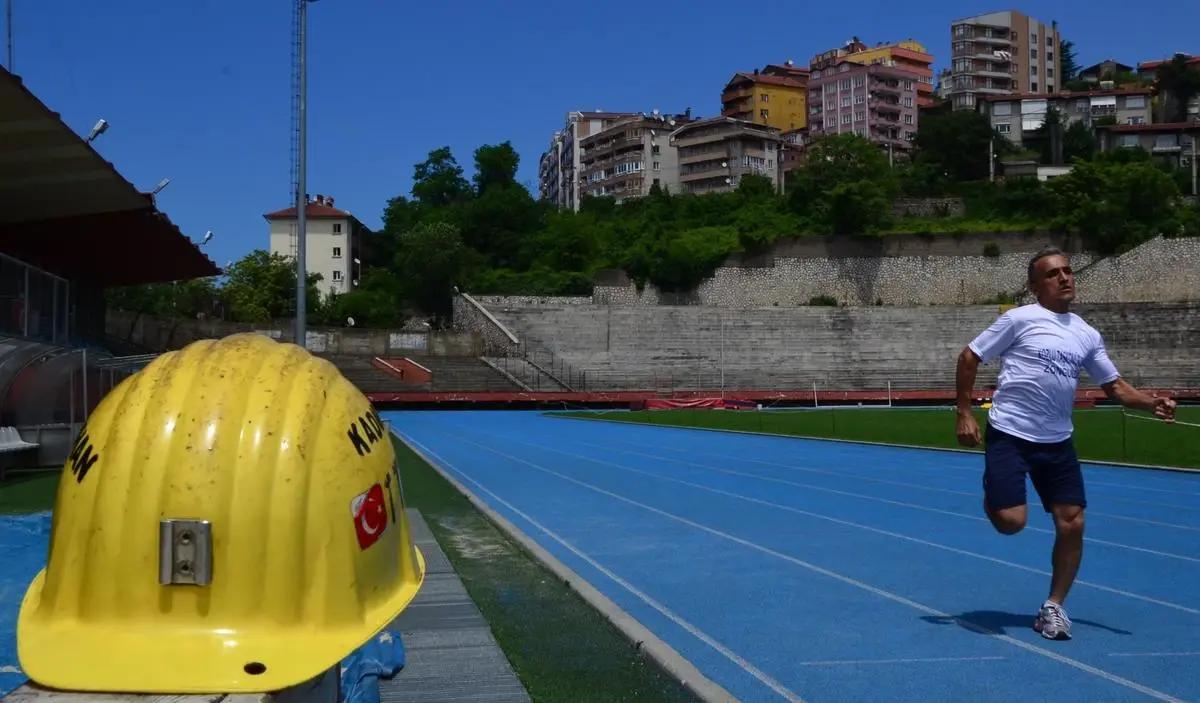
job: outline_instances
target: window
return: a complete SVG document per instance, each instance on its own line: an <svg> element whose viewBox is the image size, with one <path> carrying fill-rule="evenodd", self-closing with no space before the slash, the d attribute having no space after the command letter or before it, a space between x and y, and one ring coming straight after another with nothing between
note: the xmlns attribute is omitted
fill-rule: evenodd
<svg viewBox="0 0 1200 703"><path fill-rule="evenodd" d="M1140 95L1125 96L1125 107L1128 109L1144 109L1146 105L1145 100L1145 96Z"/></svg>
<svg viewBox="0 0 1200 703"><path fill-rule="evenodd" d="M848 91L852 89L852 83L851 79L845 79L841 81L841 89Z"/></svg>
<svg viewBox="0 0 1200 703"><path fill-rule="evenodd" d="M866 117L865 111L856 111L854 114L854 121L859 122L865 121Z"/></svg>
<svg viewBox="0 0 1200 703"><path fill-rule="evenodd" d="M866 85L866 76L859 76L854 79L854 87L862 87Z"/></svg>
<svg viewBox="0 0 1200 703"><path fill-rule="evenodd" d="M914 124L914 116L910 114L904 114L904 123L908 125Z"/></svg>
<svg viewBox="0 0 1200 703"><path fill-rule="evenodd" d="M1053 67L1048 66L1046 70L1046 74L1047 78L1053 78L1054 76L1054 71Z"/></svg>
<svg viewBox="0 0 1200 703"><path fill-rule="evenodd" d="M995 125L997 130L1000 134L1011 134L1012 125L1009 123L999 123Z"/></svg>
<svg viewBox="0 0 1200 703"><path fill-rule="evenodd" d="M1037 76L1038 74L1038 67L1034 65L1030 65L1030 75L1033 76Z"/></svg>
<svg viewBox="0 0 1200 703"><path fill-rule="evenodd" d="M1033 59L1037 59L1038 57L1038 49L1034 48L1030 48L1030 58Z"/></svg>
<svg viewBox="0 0 1200 703"><path fill-rule="evenodd" d="M1011 102L998 102L993 104L992 110L992 114L998 116L1004 116L1011 115L1013 106Z"/></svg>
<svg viewBox="0 0 1200 703"><path fill-rule="evenodd" d="M342 254L341 247L336 247L332 247L332 258L341 258Z"/></svg>
<svg viewBox="0 0 1200 703"><path fill-rule="evenodd" d="M1121 135L1118 144L1120 147L1131 148L1139 146L1137 135Z"/></svg>
<svg viewBox="0 0 1200 703"><path fill-rule="evenodd" d="M1136 124L1145 124L1145 116L1133 116L1126 119L1126 123L1131 125Z"/></svg>
<svg viewBox="0 0 1200 703"><path fill-rule="evenodd" d="M659 161L655 161L653 162L652 163L652 167L653 171L657 171L655 172L661 171L661 165Z"/></svg>
<svg viewBox="0 0 1200 703"><path fill-rule="evenodd" d="M903 89L910 92L914 90L914 82L911 80L905 80L903 83Z"/></svg>
<svg viewBox="0 0 1200 703"><path fill-rule="evenodd" d="M769 102L769 95L764 93L765 94L760 94L760 98L761 102Z"/></svg>
<svg viewBox="0 0 1200 703"><path fill-rule="evenodd" d="M851 115L848 113L841 115L841 124L851 124Z"/></svg>
<svg viewBox="0 0 1200 703"><path fill-rule="evenodd" d="M342 275L342 271L338 270L334 270L332 273L332 280L336 282L337 281L341 281L343 277Z"/></svg>
<svg viewBox="0 0 1200 703"><path fill-rule="evenodd" d="M841 107L849 107L852 103L852 96L846 96L841 99Z"/></svg>
<svg viewBox="0 0 1200 703"><path fill-rule="evenodd" d="M859 94L854 97L854 104L861 104L865 102L865 95Z"/></svg>
<svg viewBox="0 0 1200 703"><path fill-rule="evenodd" d="M342 231L342 227L341 223L334 223L332 226L332 232L335 234L340 234Z"/></svg>
<svg viewBox="0 0 1200 703"><path fill-rule="evenodd" d="M914 99L911 97L904 97L904 106L909 108L913 107L914 103Z"/></svg>
<svg viewBox="0 0 1200 703"><path fill-rule="evenodd" d="M1035 82L1032 82L1030 87L1031 91L1035 93L1038 92L1039 88L1039 83Z"/></svg>

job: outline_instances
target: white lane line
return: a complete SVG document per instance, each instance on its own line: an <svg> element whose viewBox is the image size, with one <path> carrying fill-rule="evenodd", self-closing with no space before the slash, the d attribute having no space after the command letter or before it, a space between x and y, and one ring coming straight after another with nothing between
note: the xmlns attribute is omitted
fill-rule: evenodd
<svg viewBox="0 0 1200 703"><path fill-rule="evenodd" d="M943 663L973 661L988 661L1005 660L1003 656L980 656L976 657L949 657L882 659L878 660L845 660L811 661L797 662L801 666L840 666L919 663Z"/></svg>

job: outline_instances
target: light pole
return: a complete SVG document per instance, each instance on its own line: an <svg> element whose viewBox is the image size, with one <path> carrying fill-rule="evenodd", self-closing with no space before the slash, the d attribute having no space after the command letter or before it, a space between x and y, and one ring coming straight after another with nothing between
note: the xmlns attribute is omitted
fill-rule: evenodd
<svg viewBox="0 0 1200 703"><path fill-rule="evenodd" d="M296 202L297 206L297 278L296 297L295 344L306 347L306 295L307 291L306 258L307 203L306 182L306 100L307 6L312 0L295 0L298 4L298 23L299 45L297 56L298 88L299 92L298 105L298 145Z"/></svg>

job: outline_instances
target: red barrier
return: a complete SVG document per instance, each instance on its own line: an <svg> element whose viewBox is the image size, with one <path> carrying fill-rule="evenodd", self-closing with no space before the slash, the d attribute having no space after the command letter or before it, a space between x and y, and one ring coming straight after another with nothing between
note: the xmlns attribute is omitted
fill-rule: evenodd
<svg viewBox="0 0 1200 703"><path fill-rule="evenodd" d="M631 403L631 409L662 410L707 408L712 409L732 410L745 409L755 409L758 404L751 402L726 399L712 397L687 400L680 400L657 398Z"/></svg>
<svg viewBox="0 0 1200 703"><path fill-rule="evenodd" d="M397 358L386 358L377 357L372 360L372 364L375 368L392 377L405 382L417 384L430 382L432 377L431 371L423 366L409 359L403 357Z"/></svg>
<svg viewBox="0 0 1200 703"><path fill-rule="evenodd" d="M634 402L647 403L653 400L690 400L711 398L711 392L679 391L667 395L655 390L630 390L624 391L568 392L509 392L479 391L372 393L366 394L373 404L481 403L509 403L620 404L629 406ZM949 404L955 402L956 396L954 389L926 389L888 392L884 390L876 391L846 390L818 391L815 395L816 404L862 402L875 402ZM813 391L734 390L724 392L724 401L769 404L783 402L811 402L815 399ZM1178 399L1200 400L1200 389L1142 389L1150 393L1165 394ZM1106 397L1101 389L1088 389L1077 392L1077 402L1102 400ZM991 398L990 391L978 391L974 397L978 403Z"/></svg>

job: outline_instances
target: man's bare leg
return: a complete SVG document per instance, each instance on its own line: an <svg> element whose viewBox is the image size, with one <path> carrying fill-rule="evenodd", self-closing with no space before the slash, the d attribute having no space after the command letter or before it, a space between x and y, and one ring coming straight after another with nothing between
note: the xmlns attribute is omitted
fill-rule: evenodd
<svg viewBox="0 0 1200 703"><path fill-rule="evenodd" d="M998 532L1005 535L1015 535L1024 529L1027 519L1027 505L1021 505L995 510L989 508L985 497L983 504L984 513Z"/></svg>
<svg viewBox="0 0 1200 703"><path fill-rule="evenodd" d="M1059 504L1052 507L1052 514L1054 519L1056 534L1052 555L1052 575L1049 599L1060 605L1064 602L1075 580L1082 560L1084 536L1084 511L1080 506Z"/></svg>

